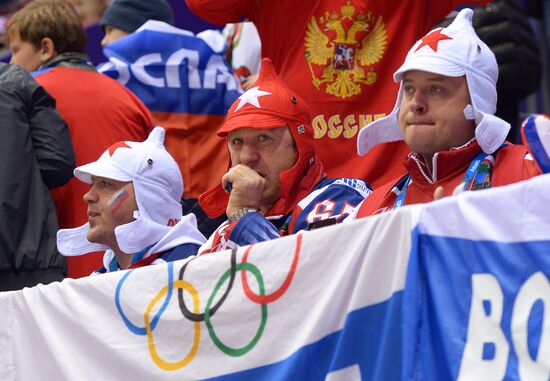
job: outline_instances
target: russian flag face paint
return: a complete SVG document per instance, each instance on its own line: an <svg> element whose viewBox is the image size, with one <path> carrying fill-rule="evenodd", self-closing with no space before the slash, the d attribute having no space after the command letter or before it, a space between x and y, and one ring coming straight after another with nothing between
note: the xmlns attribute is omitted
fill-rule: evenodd
<svg viewBox="0 0 550 381"><path fill-rule="evenodd" d="M111 198L108 203L108 207L111 212L111 213L115 213L118 209L129 197L128 192L124 189L120 189L119 191L114 194Z"/></svg>

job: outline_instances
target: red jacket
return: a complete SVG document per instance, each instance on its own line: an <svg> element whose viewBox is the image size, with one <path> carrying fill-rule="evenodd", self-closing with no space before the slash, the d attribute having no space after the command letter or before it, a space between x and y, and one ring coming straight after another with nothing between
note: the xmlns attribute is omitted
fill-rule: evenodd
<svg viewBox="0 0 550 381"><path fill-rule="evenodd" d="M481 151L478 143L474 140L463 147L435 153L433 160L433 174L429 170L422 156L411 151L404 163L406 169L412 180L407 188L404 205L426 203L434 200L434 193L437 187L443 187L444 196L450 196L462 180L470 164ZM501 186L525 180L541 173L533 160L528 156L528 150L526 146L508 144L496 152L492 176L491 187ZM356 218L364 217L384 212L392 209L399 193L395 187L403 177L399 177L374 190L357 209Z"/></svg>
<svg viewBox="0 0 550 381"><path fill-rule="evenodd" d="M121 140L142 141L146 139L153 126L152 118L148 110L136 96L115 80L91 70L58 66L35 73L35 78L56 101L57 109L68 125L78 166L97 160L104 150L112 144ZM51 191L56 207L60 228L71 228L83 225L87 220L87 206L82 197L89 189L89 185L73 178L70 182ZM68 277L87 276L102 265L103 252L97 254L75 257L68 257Z"/></svg>

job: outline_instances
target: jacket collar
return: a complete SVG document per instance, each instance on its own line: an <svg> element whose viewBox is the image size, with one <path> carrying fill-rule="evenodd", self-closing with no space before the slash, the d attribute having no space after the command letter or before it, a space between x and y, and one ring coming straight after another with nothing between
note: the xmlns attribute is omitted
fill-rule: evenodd
<svg viewBox="0 0 550 381"><path fill-rule="evenodd" d="M62 53L56 56L44 64L40 69L45 69L52 68L57 66L74 68L92 71L96 71L95 67L88 56L86 54L80 53L68 52L70 53Z"/></svg>
<svg viewBox="0 0 550 381"><path fill-rule="evenodd" d="M454 174L459 170L461 170L470 163L481 150L477 140L473 139L461 147L449 149L451 150L437 152L432 159L432 171L429 170L427 165L423 156L411 151L405 160L404 164L414 183L425 183L432 184Z"/></svg>

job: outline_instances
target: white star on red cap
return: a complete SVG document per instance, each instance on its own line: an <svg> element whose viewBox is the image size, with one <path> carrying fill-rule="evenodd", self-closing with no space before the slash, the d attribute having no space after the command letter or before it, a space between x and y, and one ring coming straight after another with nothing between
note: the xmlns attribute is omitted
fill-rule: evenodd
<svg viewBox="0 0 550 381"><path fill-rule="evenodd" d="M259 89L259 85L250 89L243 94L239 97L240 101L234 112L238 111L242 107L247 104L250 104L258 108L261 108L258 98L262 96L271 95L270 92L263 91Z"/></svg>

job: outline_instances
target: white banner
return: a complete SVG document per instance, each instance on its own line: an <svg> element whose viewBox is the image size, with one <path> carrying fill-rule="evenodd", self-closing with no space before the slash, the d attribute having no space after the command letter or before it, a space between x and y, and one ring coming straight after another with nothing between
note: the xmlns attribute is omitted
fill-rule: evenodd
<svg viewBox="0 0 550 381"><path fill-rule="evenodd" d="M108 274L0 294L1 323L0 330L0 380L317 380L476 379L549 380L550 371L550 174L511 186L467 193L427 205L404 207L394 212L221 253L215 253L185 261Z"/></svg>
<svg viewBox="0 0 550 381"><path fill-rule="evenodd" d="M193 380L233 374L235 379L252 379L243 371L281 362L280 366L267 367L264 374L281 379L307 379L307 373L319 380L341 368L373 366L370 360L364 358L364 363L339 364L337 352L346 349L333 342L326 342L326 337L342 330L349 312L390 299L393 294L403 288L412 226L412 210L407 209L400 213L284 238L229 252L215 253L191 260L102 275L0 294L3 323L0 327L0 379L5 380ZM309 363L312 353L324 346L332 348L324 361ZM355 338L362 341L372 334L374 343L383 339L377 330ZM377 312L377 319L384 320L384 309ZM385 241L380 238L388 236L403 238ZM183 303L177 300L181 290Z"/></svg>

